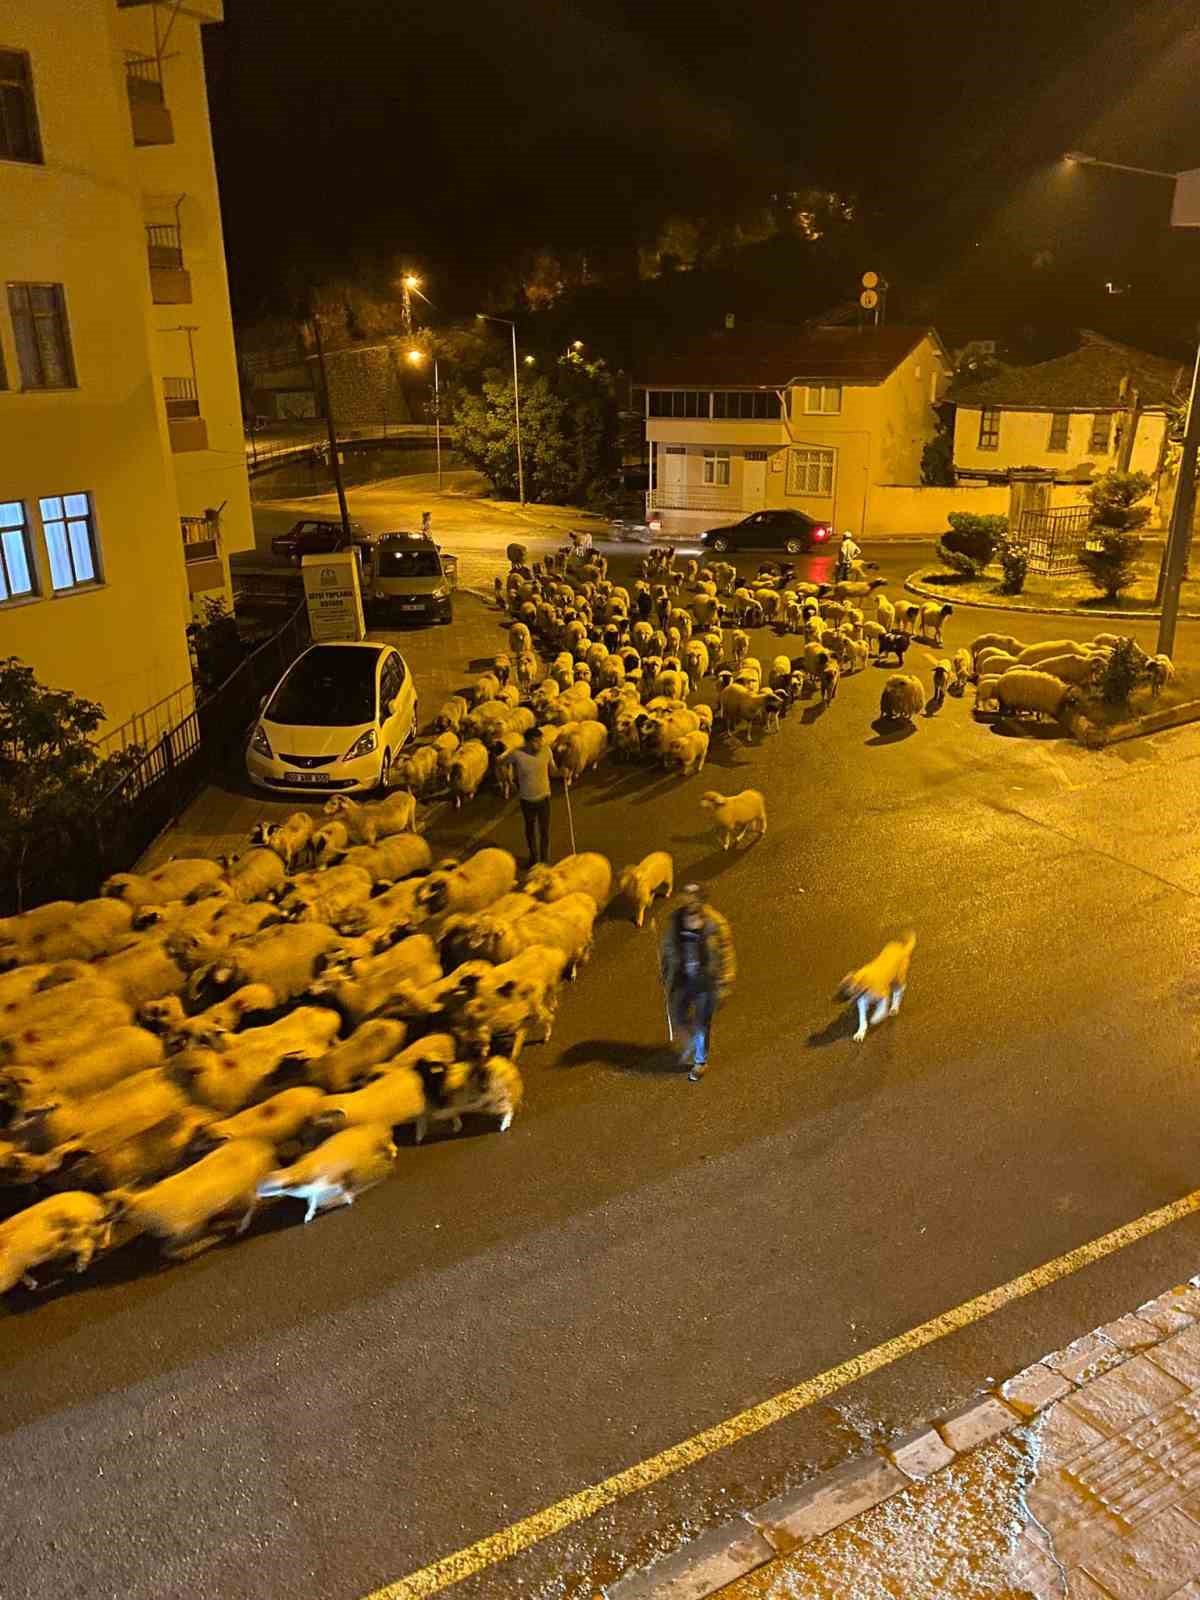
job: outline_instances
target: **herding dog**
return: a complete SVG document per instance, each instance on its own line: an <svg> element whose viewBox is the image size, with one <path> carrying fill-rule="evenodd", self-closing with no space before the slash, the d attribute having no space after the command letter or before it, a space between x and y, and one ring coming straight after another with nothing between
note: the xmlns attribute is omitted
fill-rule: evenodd
<svg viewBox="0 0 1200 1600"><path fill-rule="evenodd" d="M898 1012L905 990L911 956L917 938L911 931L900 940L889 942L872 962L848 974L837 988L836 999L843 1002L857 1002L858 1027L853 1037L857 1043L865 1038L869 1026L875 1026L887 1016Z"/></svg>

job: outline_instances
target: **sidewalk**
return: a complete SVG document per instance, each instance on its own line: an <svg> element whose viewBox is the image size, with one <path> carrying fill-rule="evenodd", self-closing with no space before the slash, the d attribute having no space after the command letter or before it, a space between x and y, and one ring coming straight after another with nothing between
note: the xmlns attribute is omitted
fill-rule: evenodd
<svg viewBox="0 0 1200 1600"><path fill-rule="evenodd" d="M954 1415L934 1422L744 1515L744 1521L703 1536L677 1555L611 1586L607 1600L698 1600L713 1593L732 1600L1057 1600L1200 1600L1200 1279L1194 1279L1044 1358Z"/></svg>

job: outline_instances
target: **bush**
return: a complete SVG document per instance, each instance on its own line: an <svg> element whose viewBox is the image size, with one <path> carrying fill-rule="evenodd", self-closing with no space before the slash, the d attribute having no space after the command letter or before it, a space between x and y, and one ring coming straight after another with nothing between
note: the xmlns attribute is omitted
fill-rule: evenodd
<svg viewBox="0 0 1200 1600"><path fill-rule="evenodd" d="M1001 547L1000 556L1003 572L1003 577L1000 587L1000 592L1007 595L1016 595L1022 593L1028 573L1028 557L1023 549L1006 540Z"/></svg>
<svg viewBox="0 0 1200 1600"><path fill-rule="evenodd" d="M207 597L202 601L203 619L189 624L186 631L194 661L193 677L197 688L204 694L210 693L228 678L246 655L246 647L240 635L236 619L220 599Z"/></svg>
<svg viewBox="0 0 1200 1600"><path fill-rule="evenodd" d="M948 514L950 531L942 537L937 546L938 555L948 566L968 577L979 577L994 558L997 546L1008 532L1008 522L1005 516L985 516L961 512Z"/></svg>
<svg viewBox="0 0 1200 1600"><path fill-rule="evenodd" d="M954 440L952 427L945 426L939 417L937 432L923 447L920 468L922 484L928 486L953 486L955 482L953 459Z"/></svg>
<svg viewBox="0 0 1200 1600"><path fill-rule="evenodd" d="M1143 670L1144 654L1132 639L1124 638L1115 646L1099 681L1100 694L1106 704L1117 706L1127 705L1133 690Z"/></svg>
<svg viewBox="0 0 1200 1600"><path fill-rule="evenodd" d="M1104 528L1109 528L1128 533L1142 526L1149 518L1150 508L1136 504L1148 494L1152 486L1152 479L1146 473L1111 470L1100 477L1088 489L1086 497L1091 507L1093 523Z"/></svg>
<svg viewBox="0 0 1200 1600"><path fill-rule="evenodd" d="M1113 528L1098 527L1093 530L1089 543L1080 553L1080 562L1091 583L1109 600L1116 600L1134 581L1140 541L1136 534L1120 532Z"/></svg>

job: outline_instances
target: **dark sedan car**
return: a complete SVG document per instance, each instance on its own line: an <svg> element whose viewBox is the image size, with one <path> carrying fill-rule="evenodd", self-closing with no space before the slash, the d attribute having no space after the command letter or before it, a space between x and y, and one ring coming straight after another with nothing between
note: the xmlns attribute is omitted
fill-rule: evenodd
<svg viewBox="0 0 1200 1600"><path fill-rule="evenodd" d="M272 538L271 549L274 554L298 561L303 555L333 553L346 548L346 539L340 521L313 519L300 519L288 531ZM361 551L370 543L369 535L359 524L351 521L351 544Z"/></svg>
<svg viewBox="0 0 1200 1600"><path fill-rule="evenodd" d="M806 553L828 543L831 537L831 526L796 510L764 510L755 512L736 523L711 529L703 534L701 542L708 549L719 552L747 549L783 549L792 554Z"/></svg>

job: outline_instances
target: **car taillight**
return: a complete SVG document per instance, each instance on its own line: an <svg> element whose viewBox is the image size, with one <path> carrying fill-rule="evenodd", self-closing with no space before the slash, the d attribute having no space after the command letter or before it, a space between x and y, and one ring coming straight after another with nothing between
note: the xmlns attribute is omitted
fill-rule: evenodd
<svg viewBox="0 0 1200 1600"><path fill-rule="evenodd" d="M828 528L822 527L815 527L812 532L812 536L815 542L823 542L828 539L829 533Z"/></svg>

